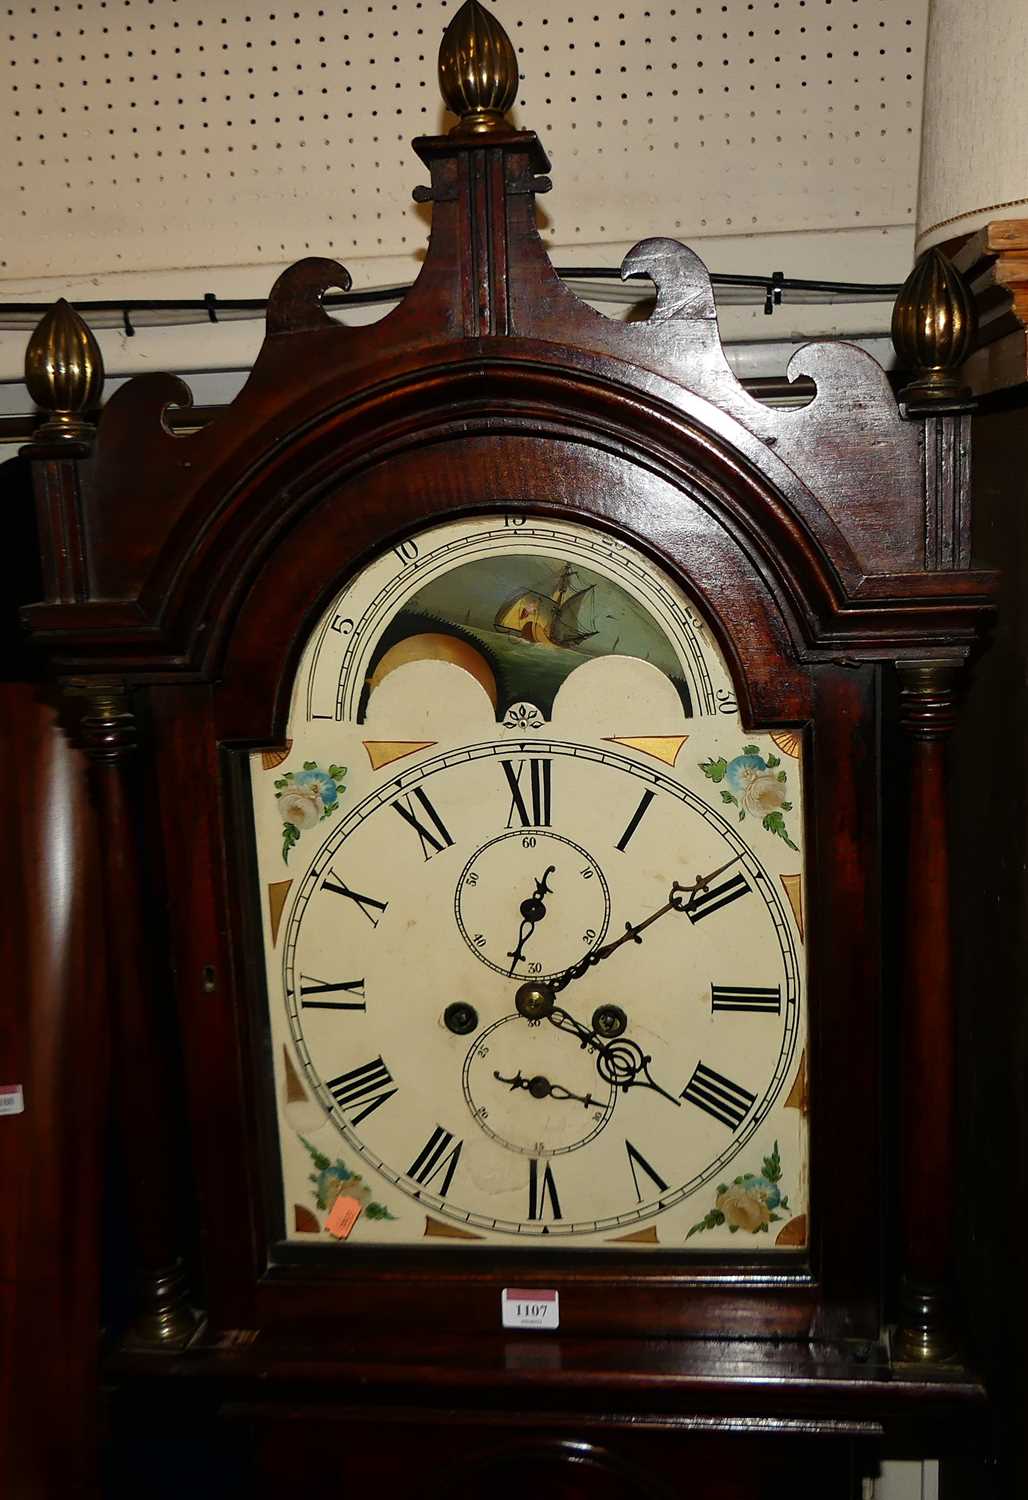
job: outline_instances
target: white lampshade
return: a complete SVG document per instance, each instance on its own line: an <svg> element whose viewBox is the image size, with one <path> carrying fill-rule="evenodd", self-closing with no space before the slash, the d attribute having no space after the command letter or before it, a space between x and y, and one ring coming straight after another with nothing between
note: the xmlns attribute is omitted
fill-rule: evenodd
<svg viewBox="0 0 1028 1500"><path fill-rule="evenodd" d="M929 14L916 246L916 254L935 244L963 235L996 219L1028 217L1028 0L933 0Z"/></svg>

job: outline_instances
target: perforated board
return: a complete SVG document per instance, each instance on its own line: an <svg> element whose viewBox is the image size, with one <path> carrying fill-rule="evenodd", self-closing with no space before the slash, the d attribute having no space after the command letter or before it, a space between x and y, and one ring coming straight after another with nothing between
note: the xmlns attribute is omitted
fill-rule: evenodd
<svg viewBox="0 0 1028 1500"><path fill-rule="evenodd" d="M313 252L349 262L388 256L415 262L427 229L409 191L425 174L409 148L409 137L444 126L435 73L438 39L459 0L376 0L362 4L277 0L12 0L5 6L7 63L0 103L7 209L0 251L0 279L16 279L287 262ZM518 48L524 80L514 119L538 130L553 158L556 193L542 201L547 239L561 248L622 244L659 232L687 239L908 224L913 220L927 0L717 0L686 4L503 0L494 7Z"/></svg>

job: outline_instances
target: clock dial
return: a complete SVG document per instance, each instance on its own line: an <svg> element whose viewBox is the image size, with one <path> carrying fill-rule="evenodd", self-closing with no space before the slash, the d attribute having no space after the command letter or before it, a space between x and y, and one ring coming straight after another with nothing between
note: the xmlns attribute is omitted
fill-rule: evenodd
<svg viewBox="0 0 1028 1500"><path fill-rule="evenodd" d="M291 1031L308 1083L354 1154L432 1211L475 1227L522 1235L591 1235L665 1212L723 1170L766 1117L794 1060L798 1032L799 964L781 889L732 825L690 789L612 749L539 739L530 747L486 742L430 758L385 784L352 809L326 841L300 885L284 941L284 984ZM560 1161L560 1215L532 1212L524 1158ZM511 767L517 764L527 785L548 786L549 798L511 829ZM523 992L535 978L542 1001L526 1014Z"/></svg>
<svg viewBox="0 0 1028 1500"><path fill-rule="evenodd" d="M799 763L776 756L769 736L745 736L733 714L687 712L697 699L667 619L689 620L710 685L728 678L700 617L648 563L647 578L673 602L656 620L637 619L641 603L615 579L590 584L552 540L545 585L540 552L521 553L508 534L509 553L484 552L493 598L465 608L468 652L477 619L521 623L514 656L490 679L457 650L407 660L383 673L362 696L363 722L322 728L310 703L327 632L317 631L300 670L289 760L275 767L275 819L259 821L259 856L270 875L294 874L283 915L266 935L272 1030L286 1048L293 1097L279 1105L286 1204L329 1211L340 1196L361 1205L353 1241L424 1242L426 1216L478 1233L477 1243L602 1245L654 1221L662 1242L705 1249L743 1234L748 1250L771 1244L771 1229L803 1212L806 1120L790 1103L803 1049L803 960L794 899L801 873ZM663 664L558 639L584 626L586 588L635 644L662 640ZM410 590L364 653L368 680L395 645L410 645ZM450 568L467 570L468 543L496 536L496 522L465 522ZM437 576L432 599L454 605L469 577ZM524 652L585 655L575 668L535 660ZM381 597L380 577L351 585L351 599ZM410 540L416 557L437 555L437 533ZM367 744L415 746L398 758L362 753ZM394 583L411 564L408 551L393 557Z"/></svg>

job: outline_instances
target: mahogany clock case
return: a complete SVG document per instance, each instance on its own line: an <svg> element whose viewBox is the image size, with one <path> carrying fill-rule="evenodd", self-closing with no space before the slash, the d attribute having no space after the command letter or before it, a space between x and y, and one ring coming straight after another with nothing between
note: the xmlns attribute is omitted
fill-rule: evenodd
<svg viewBox="0 0 1028 1500"><path fill-rule="evenodd" d="M877 1130L867 1104L876 1097L877 907L871 872L875 865L876 710L873 668L798 667L788 618L719 516L728 511L725 478L703 453L679 458L675 474L634 461L624 428L616 454L536 417L530 440L495 430L495 418L463 415L456 433L446 410L428 442L423 419L406 450L360 464L342 481L334 454L290 487L297 519L256 571L231 627L215 687L152 688L156 780L166 830L167 898L179 976L218 975L214 993L180 1010L187 1071L202 1068L202 1083L191 1077L195 1166L210 1246L208 1312L217 1327L282 1327L299 1323L495 1329L500 1288L526 1275L526 1254L361 1251L354 1247L282 1247L265 1031L257 884L245 853L251 841L242 751L281 745L296 649L335 589L362 561L426 522L476 510L577 516L613 531L679 573L733 663L749 728L812 724L808 769L812 800L810 869L832 864L833 880L810 892L814 1150L815 1251L812 1257L729 1256L660 1254L618 1259L581 1256L571 1273L563 1257L530 1256L533 1277L560 1276L563 1327L576 1332L738 1331L807 1337L826 1304L838 1311L837 1332L871 1339L878 1335L880 1288L875 1254ZM831 1142L833 1156L852 1135L854 1157L866 1164L836 1188L818 1141ZM250 1065L245 1090L239 1088L235 1049L212 1047L212 1037L227 1027L248 1038ZM227 942L216 902L197 872L223 867L227 876ZM228 796L218 797L213 747L220 746ZM551 498L557 473L574 509ZM195 807L183 838L183 806ZM747 1261L755 1284L739 1286ZM211 800L195 815L205 783ZM233 1192L224 1191L229 1162Z"/></svg>
<svg viewBox="0 0 1028 1500"><path fill-rule="evenodd" d="M952 722L952 681L989 620L994 578L971 569L967 413L958 400L900 410L882 370L858 349L824 344L798 353L789 374L812 376L817 394L804 408L772 411L741 390L721 350L709 277L690 251L669 240L647 240L627 255L621 274L650 276L657 293L650 320L626 325L594 314L556 278L535 229L534 195L550 187L539 141L496 117L482 133L472 124L414 144L431 177L432 241L416 286L380 324L355 329L333 322L320 303L327 288L350 285L344 268L312 258L284 273L271 295L267 336L244 392L208 427L171 433L164 413L190 400L180 380L152 374L127 383L106 406L95 442L82 424L43 430L32 448L46 600L26 613L37 640L78 700L100 817L115 1098L131 1179L131 1217L162 1338L184 1302L172 1266L187 1236L172 1198L153 1187L187 1138L204 1267L206 1330L185 1355L119 1354L110 1369L224 1381L341 1382L368 1401L425 1385L437 1406L456 1391L508 1407L539 1380L580 1412L648 1401L659 1426L688 1404L700 1422L796 1419L849 1435L881 1433L885 1414L933 1413L937 1436L956 1407L979 1408L982 1390L960 1369L898 1375L883 1346L883 1242L892 1241L931 1291L915 1303L933 1315L947 1260L950 1072L917 1065L948 1032L945 798L940 743ZM284 745L291 685L304 640L337 589L360 568L423 527L452 518L503 514L577 520L644 553L697 603L730 667L747 729L791 728L803 736L811 1160L809 1249L781 1254L589 1253L284 1248L279 1206L246 755ZM899 664L918 795L909 798L902 1001L913 1051L903 1074L905 1179L891 1202L883 1169L883 930L882 839L881 678ZM550 1373L510 1364L498 1321L502 1286L560 1287L561 1327ZM160 1044L162 981L171 962L183 1087Z"/></svg>
<svg viewBox="0 0 1028 1500"><path fill-rule="evenodd" d="M972 573L916 579L925 600L907 608L905 578L882 579L858 609L842 607L838 574L806 526L825 528L839 566L853 568L853 553L770 444L675 384L579 350L518 340L411 339L411 303L438 306L430 260L423 285L376 330L341 329L302 309L290 330L283 309L342 274L315 261L290 272L269 317L273 331L247 391L221 421L183 441L160 426L160 409L184 398L179 382L144 376L111 400L94 456L54 461L50 473L63 484L74 467L83 483L89 547L77 598L34 607L31 620L65 672L114 674L145 692L162 847L146 856L162 873L175 971L194 1171L205 1238L209 1316L215 1329L315 1325L496 1328L498 1289L527 1266L488 1255L350 1258L332 1274L318 1257L284 1265L268 1201L276 1176L268 1130L261 983L252 963L256 913L238 756L282 743L296 653L313 620L354 568L430 521L478 512L576 516L649 553L698 602L731 666L747 727L796 726L807 734L809 924L812 1244L809 1262L706 1265L701 1255L562 1264L562 1323L569 1331L694 1332L876 1338L881 1327L879 1090L880 914L876 660L942 629L951 641L970 637L984 583ZM916 533L885 490L865 495L860 527L884 553L883 515L894 516L897 560L916 550ZM851 494L863 459L839 438L807 467ZM616 336L573 300L555 319L564 336ZM531 282L541 250L526 220L508 248ZM880 374L882 438L904 455L910 448ZM701 386L723 362L704 325L695 375ZM48 548L51 593L69 592ZM291 345L310 343L321 359L299 364ZM145 472L149 503L130 503ZM506 199L511 218L521 216L525 198ZM299 374L299 391L281 383L280 373Z"/></svg>

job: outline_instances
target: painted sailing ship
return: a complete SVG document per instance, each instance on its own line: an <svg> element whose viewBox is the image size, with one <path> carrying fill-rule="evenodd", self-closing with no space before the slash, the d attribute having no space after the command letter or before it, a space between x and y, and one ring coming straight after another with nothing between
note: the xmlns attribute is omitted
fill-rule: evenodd
<svg viewBox="0 0 1028 1500"><path fill-rule="evenodd" d="M506 601L495 614L494 629L518 637L530 643L569 648L575 647L596 634L594 584L579 589L573 586L577 579L576 570L569 564L565 563L550 595L533 589L523 590Z"/></svg>

